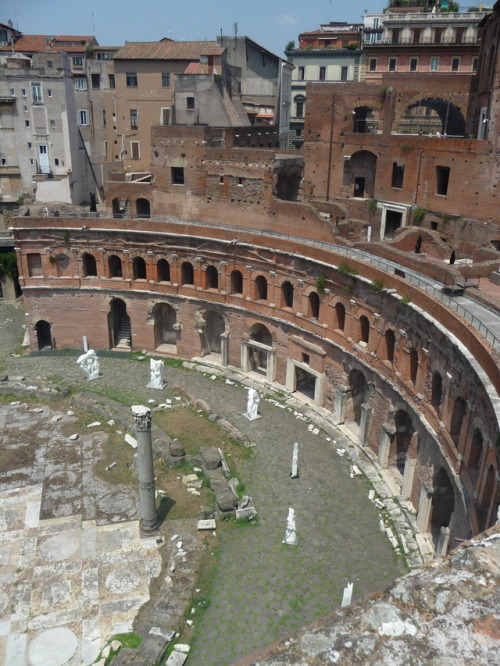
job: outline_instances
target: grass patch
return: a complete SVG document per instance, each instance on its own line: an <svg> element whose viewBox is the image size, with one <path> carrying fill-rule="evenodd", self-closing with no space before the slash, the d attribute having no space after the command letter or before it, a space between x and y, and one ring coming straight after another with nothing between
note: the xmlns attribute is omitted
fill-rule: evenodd
<svg viewBox="0 0 500 666"><path fill-rule="evenodd" d="M122 634L117 634L113 635L110 642L114 640L118 640L121 644L123 648L138 648L143 640L142 637L133 633L126 633Z"/></svg>

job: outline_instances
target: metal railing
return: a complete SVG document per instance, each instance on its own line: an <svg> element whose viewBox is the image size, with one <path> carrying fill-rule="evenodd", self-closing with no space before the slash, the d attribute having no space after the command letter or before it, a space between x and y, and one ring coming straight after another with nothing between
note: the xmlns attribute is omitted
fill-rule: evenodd
<svg viewBox="0 0 500 666"><path fill-rule="evenodd" d="M390 274L396 274L443 303L467 321L484 336L487 341L496 349L500 349L500 339L470 310L444 291L445 284L426 277L404 266L391 261L380 258L365 251L335 244L272 231L260 232L259 230L245 227L206 222L180 220L172 217L155 215L148 218L153 221L223 229L233 231L237 234L242 232L291 240L306 246L321 248L349 258L360 260ZM95 213L79 214L64 213L65 218L95 219L102 218L110 218L109 214ZM474 301L475 304L491 313L498 314L485 305ZM114 218L133 219L126 215L120 216L115 213ZM133 233L134 229L127 229L128 233ZM239 243L237 236L233 242ZM149 233L157 233L155 230Z"/></svg>

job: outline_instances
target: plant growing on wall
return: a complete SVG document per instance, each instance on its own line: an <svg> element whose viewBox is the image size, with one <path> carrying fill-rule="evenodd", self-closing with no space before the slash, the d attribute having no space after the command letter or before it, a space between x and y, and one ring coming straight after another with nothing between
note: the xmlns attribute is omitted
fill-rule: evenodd
<svg viewBox="0 0 500 666"><path fill-rule="evenodd" d="M69 231L65 231L63 235L63 242L66 244L68 244L70 241Z"/></svg>
<svg viewBox="0 0 500 666"><path fill-rule="evenodd" d="M420 223L424 218L427 212L426 210L418 207L414 209L413 213L413 217L414 221Z"/></svg>
<svg viewBox="0 0 500 666"><path fill-rule="evenodd" d="M315 278L315 282L316 288L320 293L324 293L326 286L327 281L325 276L321 274Z"/></svg>
<svg viewBox="0 0 500 666"><path fill-rule="evenodd" d="M380 89L380 95L382 99L385 99L389 92L389 87L387 86L382 86Z"/></svg>
<svg viewBox="0 0 500 666"><path fill-rule="evenodd" d="M340 274L346 275L350 275L354 276L358 274L357 270L346 263L343 263L338 266L338 269L337 269Z"/></svg>
<svg viewBox="0 0 500 666"><path fill-rule="evenodd" d="M370 212L374 212L377 210L377 206L378 202L376 199L370 199L368 202L368 208Z"/></svg>
<svg viewBox="0 0 500 666"><path fill-rule="evenodd" d="M400 303L403 304L407 304L411 302L411 297L406 295L400 299Z"/></svg>
<svg viewBox="0 0 500 666"><path fill-rule="evenodd" d="M403 154L407 154L413 150L414 149L414 145L412 144L405 143L401 145L401 151Z"/></svg>
<svg viewBox="0 0 500 666"><path fill-rule="evenodd" d="M445 214L442 216L442 220L445 224L449 222L451 218L450 217L449 215Z"/></svg>
<svg viewBox="0 0 500 666"><path fill-rule="evenodd" d="M382 281L378 279L376 279L371 282L372 286L375 290L380 291L384 290L384 285Z"/></svg>

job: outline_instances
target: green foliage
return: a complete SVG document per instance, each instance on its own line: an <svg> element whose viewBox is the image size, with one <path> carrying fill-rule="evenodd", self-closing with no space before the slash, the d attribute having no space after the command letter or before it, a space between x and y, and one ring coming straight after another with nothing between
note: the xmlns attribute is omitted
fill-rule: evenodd
<svg viewBox="0 0 500 666"><path fill-rule="evenodd" d="M122 634L117 634L113 635L111 641L117 640L121 643L123 648L138 648L142 641L142 637L137 635L133 633L126 633Z"/></svg>
<svg viewBox="0 0 500 666"><path fill-rule="evenodd" d="M0 253L0 277L7 275L14 279L16 278L18 274L17 267L16 252L8 252L6 253Z"/></svg>
<svg viewBox="0 0 500 666"><path fill-rule="evenodd" d="M360 43L358 42L353 42L355 43L348 44L345 48L348 50L352 51L356 50L360 48Z"/></svg>
<svg viewBox="0 0 500 666"><path fill-rule="evenodd" d="M295 42L294 40L290 40L285 46L285 51L294 50L296 47Z"/></svg>
<svg viewBox="0 0 500 666"><path fill-rule="evenodd" d="M414 149L414 145L405 143L406 144L402 144L401 148L401 152L404 154L408 154L410 152Z"/></svg>
<svg viewBox="0 0 500 666"><path fill-rule="evenodd" d="M377 205L378 203L376 199L370 199L368 202L368 208L370 212L375 212L377 209Z"/></svg>
<svg viewBox="0 0 500 666"><path fill-rule="evenodd" d="M378 291L381 291L385 289L384 285L382 281L378 279L376 279L372 281L372 287Z"/></svg>
<svg viewBox="0 0 500 666"><path fill-rule="evenodd" d="M413 214L413 218L415 222L421 222L424 218L427 213L428 212L424 209L418 207L414 209Z"/></svg>
<svg viewBox="0 0 500 666"><path fill-rule="evenodd" d="M449 215L445 214L442 216L442 220L445 224L449 222L451 218L450 217Z"/></svg>
<svg viewBox="0 0 500 666"><path fill-rule="evenodd" d="M403 304L409 304L411 301L411 297L406 295L400 299L400 303Z"/></svg>
<svg viewBox="0 0 500 666"><path fill-rule="evenodd" d="M63 235L63 242L66 244L68 244L70 241L69 231L65 231Z"/></svg>
<svg viewBox="0 0 500 666"><path fill-rule="evenodd" d="M387 86L382 86L380 89L380 95L382 99L385 99L389 92L390 88Z"/></svg>
<svg viewBox="0 0 500 666"><path fill-rule="evenodd" d="M317 289L319 293L324 293L326 286L327 281L325 276L321 274L322 275L318 275L315 279L315 284Z"/></svg>
<svg viewBox="0 0 500 666"><path fill-rule="evenodd" d="M337 270L340 274L347 275L351 275L353 276L358 274L357 270L346 263L343 263L339 265Z"/></svg>

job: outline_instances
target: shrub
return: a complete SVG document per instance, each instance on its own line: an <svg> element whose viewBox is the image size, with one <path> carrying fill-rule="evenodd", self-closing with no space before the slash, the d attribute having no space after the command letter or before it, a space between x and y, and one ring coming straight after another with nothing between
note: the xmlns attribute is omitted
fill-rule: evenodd
<svg viewBox="0 0 500 666"><path fill-rule="evenodd" d="M343 263L338 266L338 271L340 274L347 275L353 275L353 276L358 274L357 270L346 263Z"/></svg>

